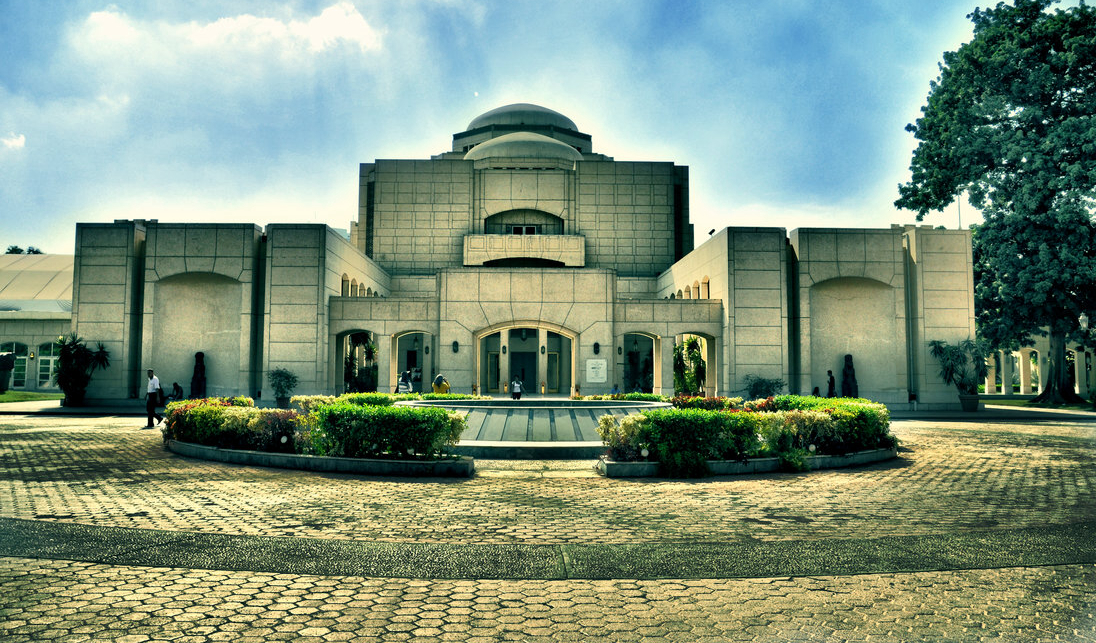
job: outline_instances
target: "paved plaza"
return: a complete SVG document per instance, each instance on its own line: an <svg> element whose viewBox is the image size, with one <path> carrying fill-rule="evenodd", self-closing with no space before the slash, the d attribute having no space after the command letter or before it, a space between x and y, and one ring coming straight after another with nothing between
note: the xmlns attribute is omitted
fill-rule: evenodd
<svg viewBox="0 0 1096 643"><path fill-rule="evenodd" d="M185 459L164 450L159 431L141 430L142 418L0 415L0 640L7 641L661 641L908 640L1096 641L1096 415L1020 412L895 420L892 428L901 441L899 459L862 468L693 480L605 479L594 474L592 461L479 461L472 479L378 478L247 467Z"/></svg>

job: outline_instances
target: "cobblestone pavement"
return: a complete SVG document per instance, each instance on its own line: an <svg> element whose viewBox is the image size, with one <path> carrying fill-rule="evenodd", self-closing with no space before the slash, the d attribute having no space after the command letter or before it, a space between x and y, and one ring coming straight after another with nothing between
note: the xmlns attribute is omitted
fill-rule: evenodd
<svg viewBox="0 0 1096 643"><path fill-rule="evenodd" d="M384 479L252 468L187 460L163 451L158 432L138 430L139 418L0 417L0 517L92 525L209 533L413 543L500 544L593 544L812 541L991 532L1096 520L1096 424L1064 415L1030 424L902 421L893 424L903 446L897 461L856 469L687 481L602 479L593 473L591 462L477 462L478 476L469 480ZM0 557L0 641L410 640L520 641L942 640L1096 640L1096 561L1067 561L1049 566L787 578L670 580L452 580L314 576L107 565L71 561Z"/></svg>

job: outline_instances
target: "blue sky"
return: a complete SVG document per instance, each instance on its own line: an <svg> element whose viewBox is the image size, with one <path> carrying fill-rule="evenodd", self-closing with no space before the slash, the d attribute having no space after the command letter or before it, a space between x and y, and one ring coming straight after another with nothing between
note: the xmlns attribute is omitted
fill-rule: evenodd
<svg viewBox="0 0 1096 643"><path fill-rule="evenodd" d="M566 2L433 0L389 1L260 1L150 0L117 2L0 0L0 245L33 245L52 253L72 253L75 223L146 217L163 221L320 222L345 229L357 213L357 164L379 158L425 158L449 149L452 136L479 114L505 104L528 101L562 112L593 137L594 150L621 160L671 161L690 166L691 214L700 244L710 229L734 225L798 227L881 227L914 221L914 214L895 210L896 185L906 180L914 139L902 128L917 117L943 54L970 39L972 0L707 2ZM956 227L955 205L925 222Z"/></svg>

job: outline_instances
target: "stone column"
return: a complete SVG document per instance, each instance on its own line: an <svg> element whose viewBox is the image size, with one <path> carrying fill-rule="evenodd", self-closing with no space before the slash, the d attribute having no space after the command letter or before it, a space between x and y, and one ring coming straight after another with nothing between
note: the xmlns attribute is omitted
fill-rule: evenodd
<svg viewBox="0 0 1096 643"><path fill-rule="evenodd" d="M399 361L392 358L396 356L397 340L390 335L376 334L375 339L377 350L377 392L390 393L395 390L396 382L396 375L395 370Z"/></svg>
<svg viewBox="0 0 1096 643"><path fill-rule="evenodd" d="M656 342L656 364L660 366L659 379L655 382L656 392L667 397L672 397L674 393L673 372L673 336L659 338ZM661 390L657 389L661 383Z"/></svg>
<svg viewBox="0 0 1096 643"><path fill-rule="evenodd" d="M531 391L539 394L547 392L546 389L542 389L541 384L547 381L547 347L548 330L540 327L537 331L538 338L537 347L537 357L536 378L538 380L534 382L535 390Z"/></svg>
<svg viewBox="0 0 1096 643"><path fill-rule="evenodd" d="M1031 351L1024 350L1019 352L1020 368L1020 393L1028 396L1031 392Z"/></svg>
<svg viewBox="0 0 1096 643"><path fill-rule="evenodd" d="M510 329L503 329L500 333L499 375L500 387L503 392L509 392L510 376L510 350L509 345L510 333Z"/></svg>
<svg viewBox="0 0 1096 643"><path fill-rule="evenodd" d="M1044 349L1038 352L1038 393L1040 394L1044 392L1046 380L1047 364L1047 360Z"/></svg>
<svg viewBox="0 0 1096 643"><path fill-rule="evenodd" d="M1081 347L1076 347L1073 352L1074 354L1074 371L1076 385L1075 392L1083 398L1087 399L1089 394L1089 385L1087 381L1086 354Z"/></svg>
<svg viewBox="0 0 1096 643"><path fill-rule="evenodd" d="M1013 357L1013 353L1009 351L1001 351L1001 379L1002 383L1001 390L1001 394L1010 395L1013 393L1012 382L1013 370L1012 365Z"/></svg>
<svg viewBox="0 0 1096 643"><path fill-rule="evenodd" d="M985 394L991 395L997 393L996 378L996 364L991 353L988 360L988 370L985 385Z"/></svg>

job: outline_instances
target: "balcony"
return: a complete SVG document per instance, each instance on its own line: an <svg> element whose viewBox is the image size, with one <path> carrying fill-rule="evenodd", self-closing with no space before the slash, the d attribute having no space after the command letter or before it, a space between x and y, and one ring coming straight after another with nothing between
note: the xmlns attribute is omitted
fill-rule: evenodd
<svg viewBox="0 0 1096 643"><path fill-rule="evenodd" d="M552 263L567 267L583 267L585 263L585 238L580 235L548 235L480 234L464 236L463 262L465 266L481 266L502 260L534 260Z"/></svg>

